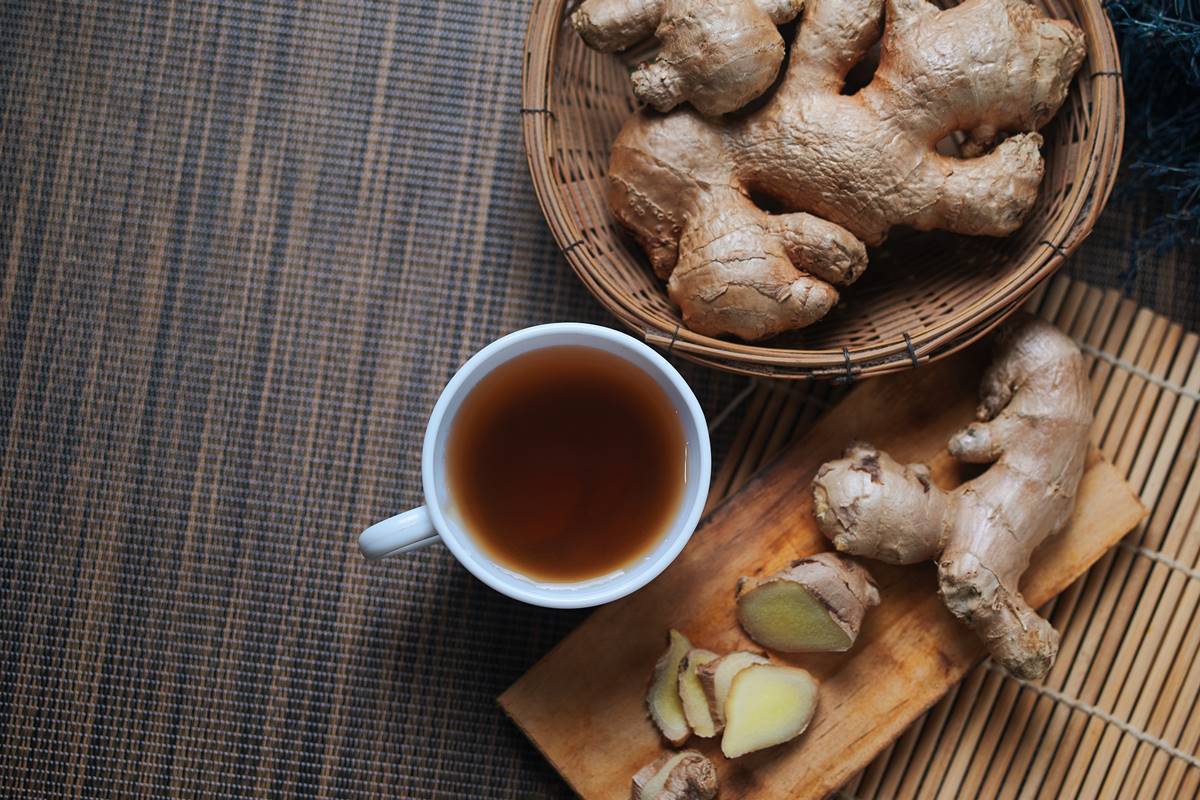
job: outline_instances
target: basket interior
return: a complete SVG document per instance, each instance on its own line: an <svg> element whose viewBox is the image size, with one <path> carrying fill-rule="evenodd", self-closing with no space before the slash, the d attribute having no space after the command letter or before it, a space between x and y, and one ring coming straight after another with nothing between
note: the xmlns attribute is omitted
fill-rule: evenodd
<svg viewBox="0 0 1200 800"><path fill-rule="evenodd" d="M609 213L604 194L610 143L636 106L628 75L634 65L654 55L649 47L615 57L589 50L565 21L577 3L571 0L557 20L546 100L555 120L547 154L564 216L571 218L585 253L571 261L591 291L631 327L694 343L707 358L797 366L814 356L841 358L844 347L857 351L905 340L944 344L978 327L979 322L1011 309L1061 262L1061 256L1083 238L1074 231L1082 206L1077 185L1089 167L1095 123L1091 74L1093 55L1089 55L1057 117L1043 131L1046 172L1039 200L1023 228L1009 238L971 237L896 229L882 247L871 249L868 271L855 285L841 289L841 303L823 320L808 328L752 345L680 332L681 319L638 247ZM1038 0L1038 5L1051 16L1073 20L1087 29L1075 4ZM790 43L795 23L782 31Z"/></svg>

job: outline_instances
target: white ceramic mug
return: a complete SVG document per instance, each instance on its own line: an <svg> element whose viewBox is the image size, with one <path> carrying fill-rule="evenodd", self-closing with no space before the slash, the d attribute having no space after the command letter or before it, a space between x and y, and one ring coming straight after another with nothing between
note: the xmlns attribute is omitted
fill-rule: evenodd
<svg viewBox="0 0 1200 800"><path fill-rule="evenodd" d="M505 595L536 605L557 608L587 607L609 602L637 590L661 573L686 545L700 518L708 493L711 469L710 442L705 418L693 392L674 368L662 356L638 340L609 328L579 323L554 323L523 329L496 340L471 357L446 385L434 408L425 434L422 455L422 478L426 505L384 520L364 530L358 541L365 557L375 559L420 548L441 539L459 561L479 579ZM534 350L557 346L587 346L615 354L653 378L677 410L686 443L685 485L676 515L655 546L637 561L609 574L574 583L554 583L531 579L498 564L480 548L462 522L447 480L446 447L451 427L464 399L485 375L512 358Z"/></svg>

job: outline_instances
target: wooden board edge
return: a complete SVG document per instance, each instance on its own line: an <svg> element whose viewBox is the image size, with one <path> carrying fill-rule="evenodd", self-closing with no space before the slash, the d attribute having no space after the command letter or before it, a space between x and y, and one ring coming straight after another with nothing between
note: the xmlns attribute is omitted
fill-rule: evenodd
<svg viewBox="0 0 1200 800"><path fill-rule="evenodd" d="M513 723L541 757L545 759L576 796L583 797L583 791L571 781L563 767L545 750L541 747L537 740L526 728L518 718L514 715L505 698L520 679L513 684L496 698L497 704L509 721Z"/></svg>

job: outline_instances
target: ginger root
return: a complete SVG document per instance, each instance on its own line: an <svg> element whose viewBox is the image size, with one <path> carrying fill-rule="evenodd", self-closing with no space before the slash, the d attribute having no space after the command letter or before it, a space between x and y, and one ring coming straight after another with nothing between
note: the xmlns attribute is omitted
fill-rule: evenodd
<svg viewBox="0 0 1200 800"><path fill-rule="evenodd" d="M739 580L737 592L739 622L750 637L760 644L773 650L791 653L814 652L842 652L850 649L856 639L866 609L879 604L878 590L866 569L857 563L834 553L821 553L793 562L789 568L758 581Z"/></svg>
<svg viewBox="0 0 1200 800"><path fill-rule="evenodd" d="M788 741L804 731L815 708L818 685L814 678L802 669L772 665L762 654L740 650L721 656L704 649L693 649L684 634L671 629L668 648L655 665L647 698L650 716L666 738L677 747L693 733L709 738L724 730L721 746L726 756L731 758ZM660 759L638 771L633 782L633 798L692 798L712 795L692 794L710 785L699 779L712 764L683 758L689 751ZM710 791L716 792L714 776Z"/></svg>
<svg viewBox="0 0 1200 800"><path fill-rule="evenodd" d="M1018 584L1036 546L1067 523L1086 461L1092 417L1089 381L1081 355L1072 340L1044 321L1028 318L1010 325L998 336L996 357L984 374L977 420L949 440L950 453L963 462L992 465L981 475L950 492L933 485L926 465L903 465L867 444L852 445L842 459L822 465L813 483L816 521L838 550L895 564L907 564L937 558L939 591L949 609L983 639L993 660L1015 675L1027 679L1041 678L1052 665L1058 646L1058 633L1023 600Z"/></svg>
<svg viewBox="0 0 1200 800"><path fill-rule="evenodd" d="M803 0L590 0L585 0L569 20L588 46L602 52L621 51L654 35L662 45L654 62L641 65L631 76L637 98L663 112L686 100L702 114L717 115L736 110L766 90L775 79L785 54L784 42L776 27L794 19L803 6Z"/></svg>
<svg viewBox="0 0 1200 800"><path fill-rule="evenodd" d="M769 661L763 655L747 651L735 651L700 666L697 670L697 674L706 696L710 712L714 725L714 734L722 729L725 723L725 709L728 692L734 677L742 670L756 664L765 664Z"/></svg>
<svg viewBox="0 0 1200 800"><path fill-rule="evenodd" d="M894 225L997 237L1015 232L1034 205L1043 173L1038 130L1055 115L1085 54L1083 33L1069 22L1047 19L1025 0L969 0L943 11L922 0L886 0L886 22L881 29L885 0L808 0L783 81L763 107L737 119L712 120L682 107L665 116L642 112L630 118L612 144L607 198L616 218L634 234L692 331L756 340L810 324L826 315L838 299L836 287L853 283L867 266L866 245L880 244ZM841 93L846 75L878 40L881 60L869 84L850 96ZM1014 134L977 158L957 158L939 154L934 145L956 130L969 134L971 156L988 150L1001 133ZM788 213L768 214L751 199L751 193L769 198Z"/></svg>
<svg viewBox="0 0 1200 800"><path fill-rule="evenodd" d="M715 768L709 759L693 749L666 755L640 769L633 777L632 800L712 800L716 795L718 787Z"/></svg>
<svg viewBox="0 0 1200 800"><path fill-rule="evenodd" d="M686 721L693 733L703 738L710 738L719 732L709 706L708 698L698 675L698 668L718 658L718 654L702 649L692 649L679 664L678 689Z"/></svg>
<svg viewBox="0 0 1200 800"><path fill-rule="evenodd" d="M687 740L692 732L685 717L679 690L679 665L691 649L691 644L685 636L673 628L669 633L667 649L655 665L647 695L647 706L649 715L666 739L677 746Z"/></svg>
<svg viewBox="0 0 1200 800"><path fill-rule="evenodd" d="M739 671L732 680L725 706L726 725L721 744L723 755L734 758L786 742L803 733L815 712L819 687L815 679L804 669L767 664L756 664Z"/></svg>

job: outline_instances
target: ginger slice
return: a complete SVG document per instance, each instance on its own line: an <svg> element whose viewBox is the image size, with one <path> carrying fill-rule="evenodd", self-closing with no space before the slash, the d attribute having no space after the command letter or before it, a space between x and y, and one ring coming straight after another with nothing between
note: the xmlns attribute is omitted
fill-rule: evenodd
<svg viewBox="0 0 1200 800"><path fill-rule="evenodd" d="M694 733L701 737L710 738L719 731L709 708L708 699L697 673L698 668L718 658L718 654L702 649L692 649L679 664L679 693L686 721Z"/></svg>
<svg viewBox="0 0 1200 800"><path fill-rule="evenodd" d="M632 800L712 800L716 795L718 786L715 769L710 760L693 749L673 754L667 754L639 770L633 777Z"/></svg>
<svg viewBox="0 0 1200 800"><path fill-rule="evenodd" d="M649 715L667 740L677 746L686 741L691 731L685 716L679 690L679 679L680 663L692 648L687 638L675 629L669 631L668 648L655 665L647 695L647 704Z"/></svg>
<svg viewBox="0 0 1200 800"><path fill-rule="evenodd" d="M804 669L766 664L754 664L738 672L731 683L725 705L725 729L721 744L723 754L730 759L784 743L796 737L806 729L815 711L819 688L815 679Z"/></svg>
<svg viewBox="0 0 1200 800"><path fill-rule="evenodd" d="M846 651L854 644L867 608L879 604L878 590L864 567L835 553L820 553L811 557L793 562L789 568L756 582L739 581L737 598L739 622L753 640L770 649L788 653Z"/></svg>
<svg viewBox="0 0 1200 800"><path fill-rule="evenodd" d="M697 676L704 690L711 716L714 723L714 734L725 724L725 708L727 695L734 676L751 665L768 663L767 659L760 654L747 651L736 651L701 665L697 670Z"/></svg>

